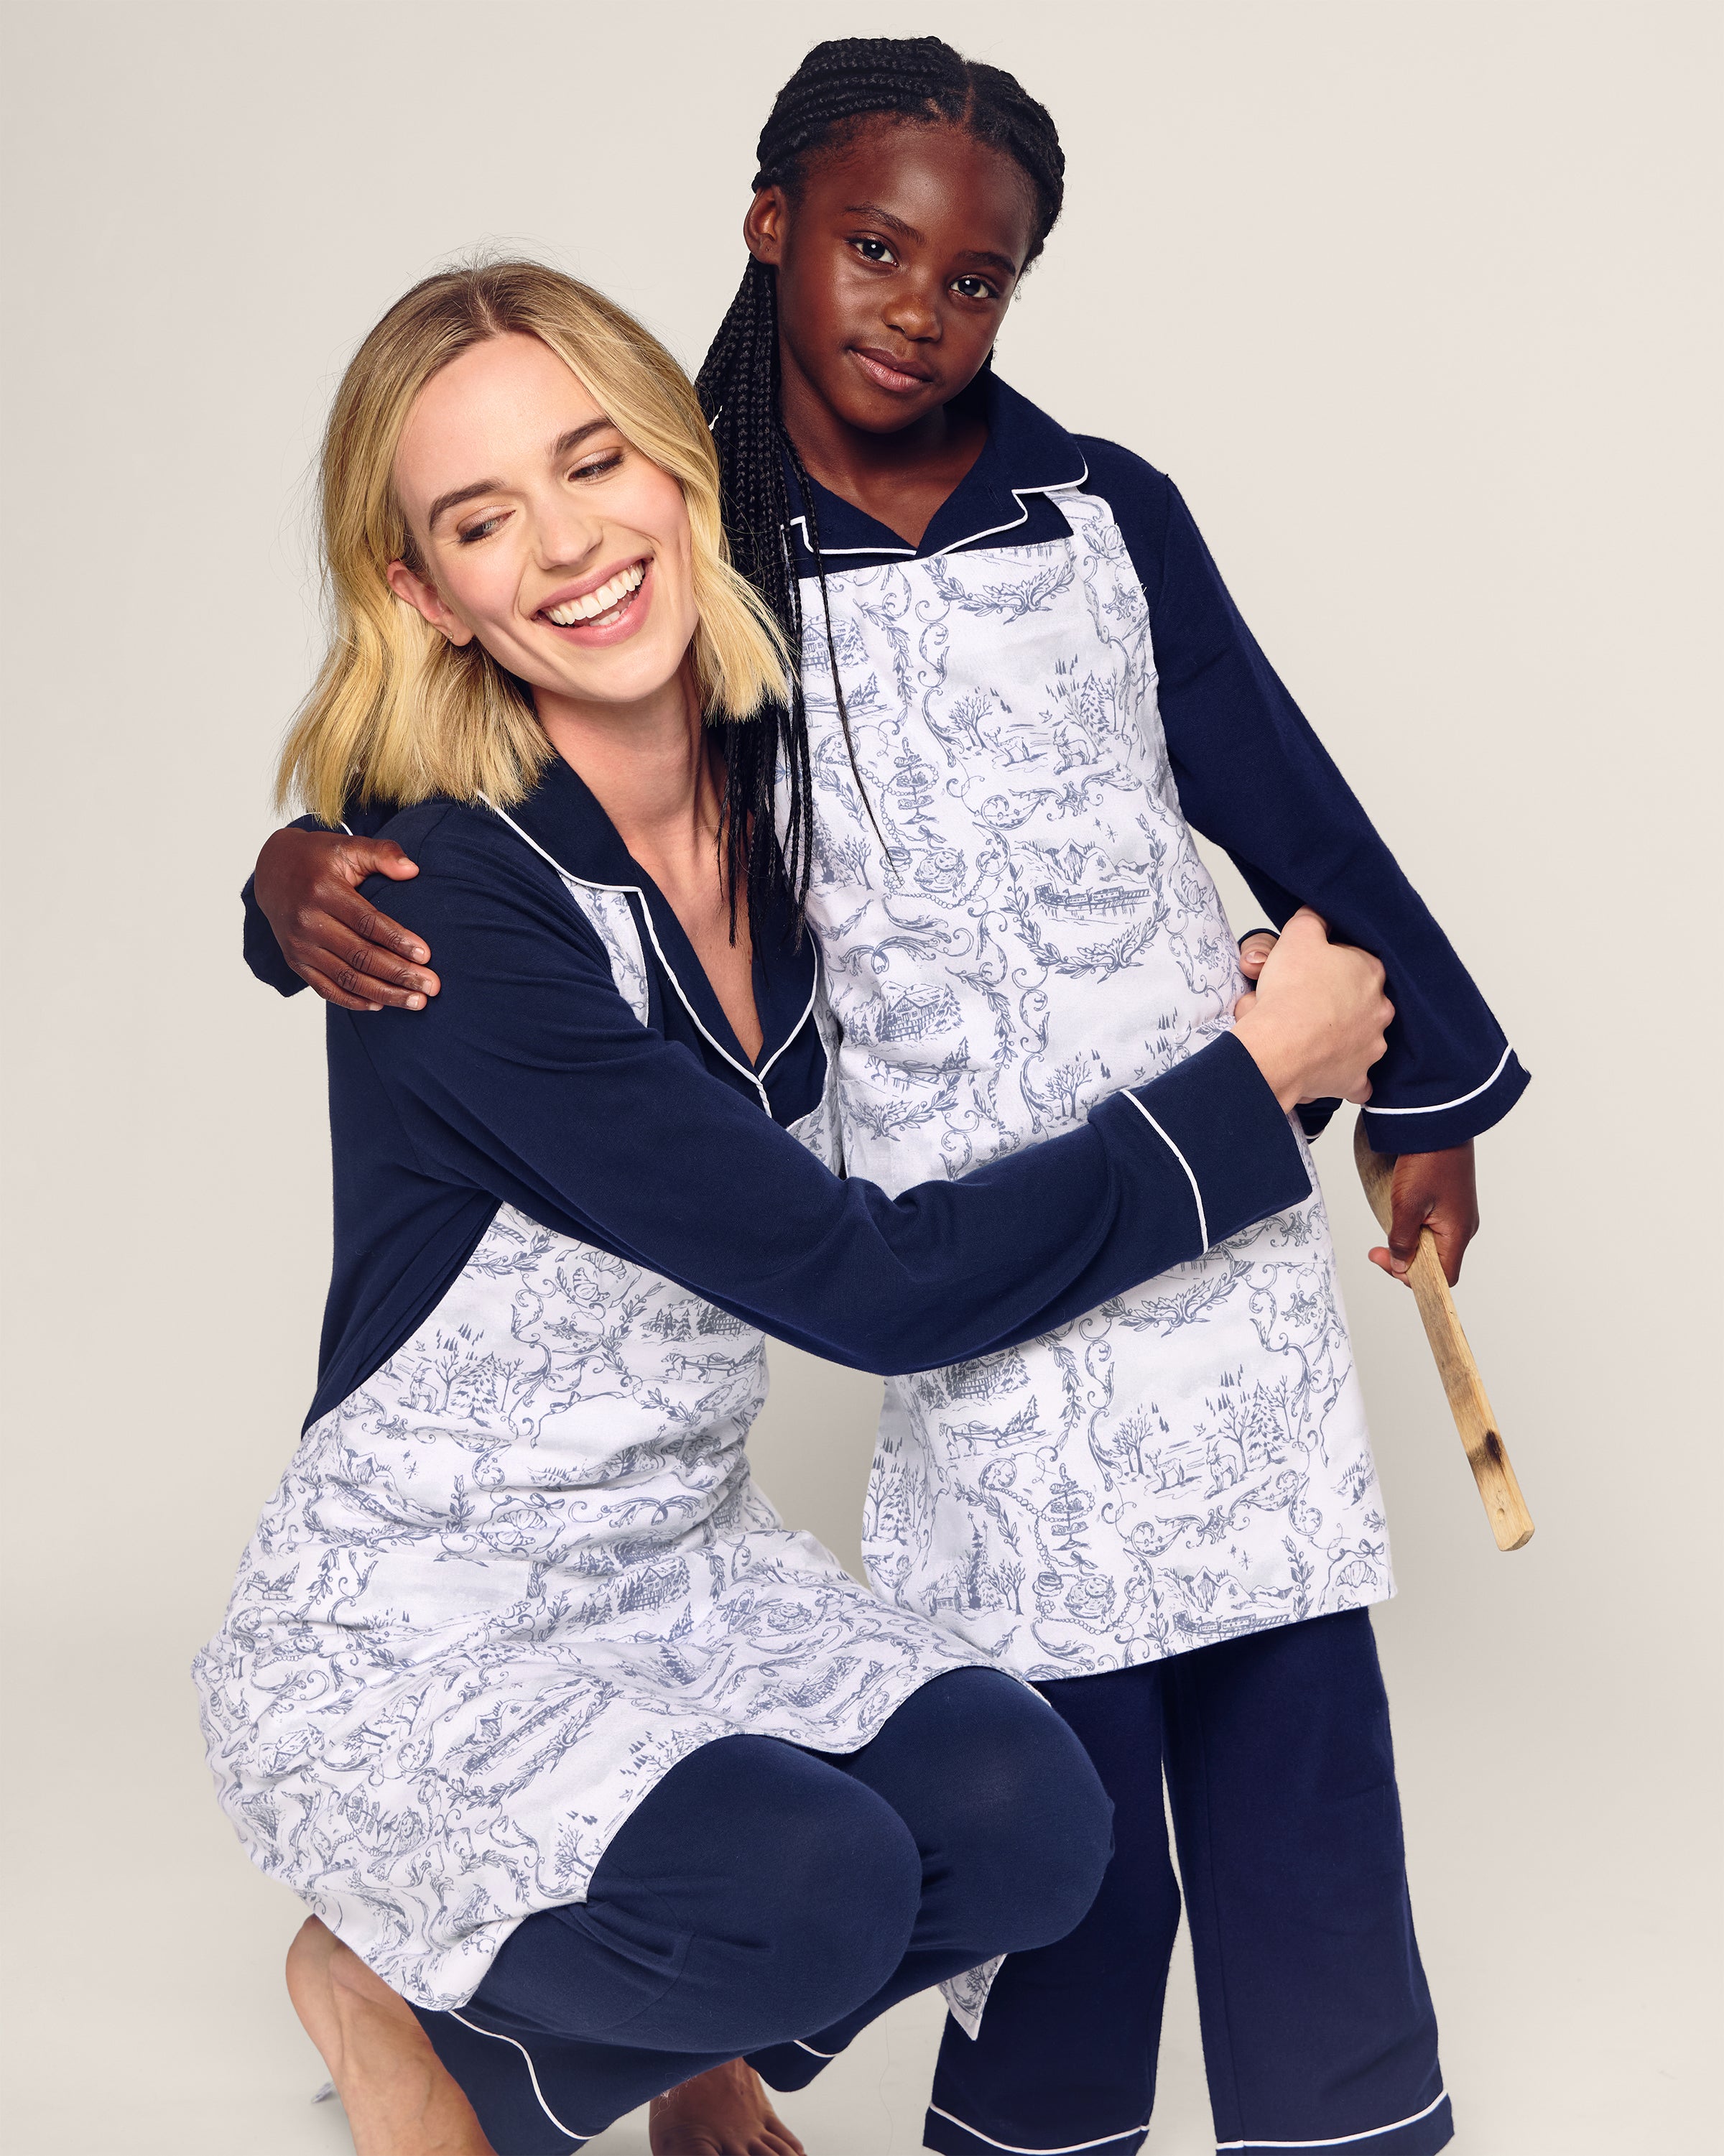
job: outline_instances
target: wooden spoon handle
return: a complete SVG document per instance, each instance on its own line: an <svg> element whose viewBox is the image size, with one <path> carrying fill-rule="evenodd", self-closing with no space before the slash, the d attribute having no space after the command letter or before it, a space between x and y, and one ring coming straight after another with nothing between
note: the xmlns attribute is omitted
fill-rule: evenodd
<svg viewBox="0 0 1724 2156"><path fill-rule="evenodd" d="M1523 1499L1474 1358L1456 1312L1432 1234L1424 1229L1408 1275L1447 1396L1499 1548L1506 1552L1521 1548L1532 1537L1535 1527Z"/></svg>

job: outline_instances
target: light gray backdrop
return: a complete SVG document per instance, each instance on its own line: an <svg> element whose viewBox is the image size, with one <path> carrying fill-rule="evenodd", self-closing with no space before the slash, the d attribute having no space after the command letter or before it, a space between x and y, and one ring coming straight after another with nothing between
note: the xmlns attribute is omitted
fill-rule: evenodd
<svg viewBox="0 0 1724 2156"><path fill-rule="evenodd" d="M310 1394L328 1233L320 1011L254 988L239 964L235 890L264 830L272 752L319 649L303 483L330 390L354 341L408 282L475 242L522 243L596 281L696 362L737 278L752 144L775 88L818 34L933 29L1015 70L1055 111L1070 153L1069 211L1004 333L1002 371L1074 427L1118 437L1178 477L1254 626L1472 966L1536 1077L1525 1105L1480 1147L1485 1224L1460 1300L1540 1530L1523 1554L1495 1552L1406 1296L1372 1272L1343 1131L1321 1147L1393 1521L1402 1594L1379 1624L1395 1704L1415 1896L1465 2156L1613 2156L1705 2145L1716 2107L1701 2063L1713 1918L1717 1224L1714 827L1717 343L1704 144L1720 89L1711 5L1249 0L1139 5L589 5L442 0L67 1L8 12L5 547L10 1347L8 2010L17 2151L332 2152L346 2142L278 1977L295 1907L249 1870L210 1797L186 1672ZM758 1461L783 1509L851 1556L877 1385L782 1353ZM913 2150L933 2017L911 2006L792 2113L817 2156ZM1154 2156L1208 2147L1188 1994L1176 1997Z"/></svg>

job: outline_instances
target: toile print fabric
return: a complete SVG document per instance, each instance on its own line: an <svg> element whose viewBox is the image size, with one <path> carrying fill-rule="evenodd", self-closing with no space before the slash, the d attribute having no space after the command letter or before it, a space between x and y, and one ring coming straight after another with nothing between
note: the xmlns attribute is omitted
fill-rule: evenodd
<svg viewBox="0 0 1724 2156"><path fill-rule="evenodd" d="M503 1205L436 1311L384 1366L306 1432L243 1558L225 1621L196 1664L209 1753L223 1807L258 1867L289 1885L386 1980L421 2006L453 2009L469 1998L508 1932L532 1911L582 1899L599 1857L631 1810L678 1760L700 1745L746 1731L834 1753L859 1748L922 1681L980 1658L913 1614L881 1604L808 1535L788 1531L750 1481L744 1443L767 1391L763 1337L693 1293ZM604 940L621 993L644 1015L646 970L625 898L565 881ZM793 1129L829 1160L830 1122L823 1106Z"/></svg>
<svg viewBox="0 0 1724 2156"><path fill-rule="evenodd" d="M838 1028L838 1109L846 1168L895 1193L935 1174L956 1175L1071 1127L1102 1095L1151 1081L1214 1037L1243 988L1231 929L1183 817L1159 721L1147 603L1110 508L1100 497L1065 488L1054 495L1069 538L829 572L829 603L851 736L847 747L829 682L821 606L811 602L803 674L812 736L817 839L810 907ZM1388 1545L1321 1199L1312 1198L1039 1341L977 1362L888 1381L863 1540L870 1578L893 1607L924 1614L999 1664L1034 1680L1116 1669L1389 1595Z"/></svg>

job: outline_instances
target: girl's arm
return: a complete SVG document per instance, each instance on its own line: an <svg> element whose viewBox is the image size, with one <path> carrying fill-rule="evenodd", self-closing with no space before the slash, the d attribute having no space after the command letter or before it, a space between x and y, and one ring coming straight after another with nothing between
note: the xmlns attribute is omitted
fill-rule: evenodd
<svg viewBox="0 0 1724 2156"><path fill-rule="evenodd" d="M373 838L389 813L348 808L344 830L333 833L308 816L271 834L244 891L243 955L257 978L289 996L309 983L325 1000L346 1009L372 1012L385 1005L418 1010L439 989L438 978L428 968L429 952L421 941L359 896L359 886L371 876L407 880L418 870L395 842Z"/></svg>
<svg viewBox="0 0 1724 2156"><path fill-rule="evenodd" d="M641 1025L616 990L598 942L552 874L509 834L468 810L409 835L423 875L395 892L409 932L437 949L452 993L418 1014L331 1019L331 1100L340 1142L357 1160L408 1157L418 1176L504 1200L546 1226L596 1244L675 1281L765 1331L836 1361L884 1373L936 1368L1038 1336L1307 1195L1309 1178L1283 1107L1240 1039L1226 1035L1149 1086L1102 1101L1081 1127L955 1179L925 1183L893 1199L873 1183L835 1177L756 1104L709 1075L687 1050Z"/></svg>
<svg viewBox="0 0 1724 2156"><path fill-rule="evenodd" d="M1366 1116L1376 1149L1401 1154L1460 1147L1506 1115L1528 1081L1465 968L1242 621L1183 499L1167 477L1113 444L1089 440L1090 490L1102 494L1115 513L1148 599L1160 712L1183 812L1195 829L1224 848L1277 926L1301 904L1321 913L1337 937L1373 952L1383 961L1397 1014Z"/></svg>
<svg viewBox="0 0 1724 2156"><path fill-rule="evenodd" d="M1371 1254L1386 1269L1403 1275L1423 1226L1431 1226L1451 1283L1478 1221L1472 1140L1508 1113L1529 1081L1470 977L1245 626L1182 498L1167 477L1112 443L1086 441L1090 483L1113 510L1149 602L1160 712L1182 808L1193 827L1228 850L1260 903L1279 924L1300 904L1321 913L1337 937L1373 952L1383 961L1396 1013L1365 1118L1373 1147L1398 1156L1389 1244Z"/></svg>

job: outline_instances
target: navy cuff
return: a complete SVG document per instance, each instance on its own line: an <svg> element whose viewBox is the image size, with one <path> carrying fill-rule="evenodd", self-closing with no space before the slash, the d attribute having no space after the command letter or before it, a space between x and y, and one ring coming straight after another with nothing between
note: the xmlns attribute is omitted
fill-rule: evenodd
<svg viewBox="0 0 1724 2156"><path fill-rule="evenodd" d="M1311 1180L1293 1126L1248 1050L1229 1032L1152 1083L1130 1091L1126 1097L1153 1134L1171 1151L1190 1183L1203 1251L1264 1218L1301 1203L1311 1194Z"/></svg>
<svg viewBox="0 0 1724 2156"><path fill-rule="evenodd" d="M1468 1092L1430 1106L1373 1101L1363 1110L1367 1136L1373 1151L1388 1155L1431 1152L1462 1145L1506 1117L1531 1081L1511 1050L1505 1050L1502 1060L1491 1077Z"/></svg>
<svg viewBox="0 0 1724 2156"><path fill-rule="evenodd" d="M241 894L244 916L241 950L246 964L255 977L285 997L298 993L306 984L289 966L264 916L258 906L254 894L254 878L248 878Z"/></svg>

